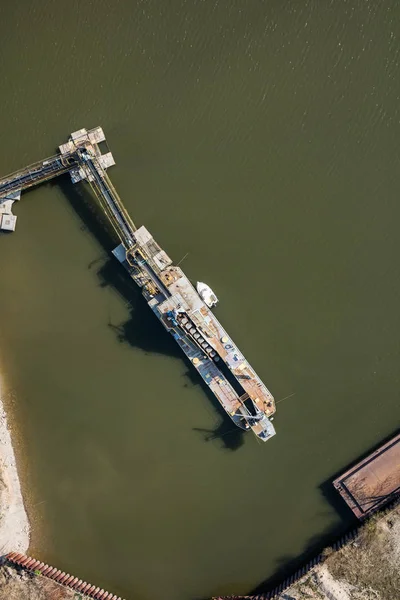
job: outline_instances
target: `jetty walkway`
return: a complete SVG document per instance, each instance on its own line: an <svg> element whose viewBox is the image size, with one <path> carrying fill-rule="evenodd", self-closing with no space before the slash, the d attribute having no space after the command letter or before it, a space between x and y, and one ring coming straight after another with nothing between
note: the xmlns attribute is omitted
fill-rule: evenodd
<svg viewBox="0 0 400 600"><path fill-rule="evenodd" d="M14 202L20 199L22 192L34 186L48 181L66 173L70 174L73 184L86 179L89 182L103 210L107 216L121 242L128 248L134 244L133 234L136 228L106 173L107 168L115 164L114 159L110 151L102 154L99 146L100 142L105 142L105 136L101 126L90 130L82 129L71 134L68 141L59 147L59 153L28 166L0 179L0 229L7 231L15 231L17 218L12 212L12 206Z"/></svg>

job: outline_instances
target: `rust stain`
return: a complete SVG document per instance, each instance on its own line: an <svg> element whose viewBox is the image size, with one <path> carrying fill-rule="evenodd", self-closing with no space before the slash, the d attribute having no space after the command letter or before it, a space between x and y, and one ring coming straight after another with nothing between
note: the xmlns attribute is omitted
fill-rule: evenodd
<svg viewBox="0 0 400 600"><path fill-rule="evenodd" d="M41 576L45 577L54 581L65 587L82 592L89 597L98 600L124 600L113 594L102 589L59 570L35 559L16 552L12 552L6 555L6 560L10 563L21 567L28 571L33 572L37 570L41 571Z"/></svg>

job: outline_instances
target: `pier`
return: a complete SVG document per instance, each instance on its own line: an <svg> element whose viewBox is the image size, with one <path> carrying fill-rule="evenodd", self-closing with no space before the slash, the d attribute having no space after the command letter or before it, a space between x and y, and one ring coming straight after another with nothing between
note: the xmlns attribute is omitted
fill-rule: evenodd
<svg viewBox="0 0 400 600"><path fill-rule="evenodd" d="M74 184L85 179L89 182L101 206L106 213L118 236L124 243L132 243L132 233L135 228L119 197L106 174L106 169L115 164L111 151L102 155L98 145L106 140L101 126L91 130L82 129L71 134L69 141L59 147L59 154L28 166L0 179L0 213L2 217L0 228L4 230L15 230L16 218L12 213L12 204L20 198L22 192L34 186L48 181L62 174L69 173ZM12 222L12 228L8 225Z"/></svg>
<svg viewBox="0 0 400 600"><path fill-rule="evenodd" d="M12 212L12 206L15 201L20 200L22 192L34 186L48 181L58 176L69 172L73 181L79 181L88 177L82 167L81 152L86 149L93 149L96 157L101 159L103 168L114 163L111 155L102 157L97 144L106 139L101 127L90 131L82 130L71 135L70 142L60 147L60 153L51 157L42 160L17 171L5 177L0 180L0 229L14 232L16 224L16 217Z"/></svg>
<svg viewBox="0 0 400 600"><path fill-rule="evenodd" d="M113 253L142 291L144 298L155 315L174 339L235 425L246 431L251 430L263 442L276 434L270 419L275 412L275 403L272 395L213 313L209 304L203 299L183 272L158 244L144 226L136 227L107 174L107 169L115 164L111 152L102 153L99 145L106 140L101 126L91 130L81 129L71 134L69 140L60 146L58 154L0 179L0 230L15 231L16 217L12 212L13 203L19 200L23 191L68 172L73 183L84 181L88 182L98 203L112 226L119 243Z"/></svg>

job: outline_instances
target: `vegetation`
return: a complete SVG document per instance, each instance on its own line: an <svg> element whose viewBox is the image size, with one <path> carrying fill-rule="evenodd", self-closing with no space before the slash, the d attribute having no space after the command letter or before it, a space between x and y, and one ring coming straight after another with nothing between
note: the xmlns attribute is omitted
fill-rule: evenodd
<svg viewBox="0 0 400 600"><path fill-rule="evenodd" d="M323 561L299 581L281 594L280 600L400 600L400 504L398 507L373 517L364 524L355 540L347 544L338 551L328 547L322 553Z"/></svg>
<svg viewBox="0 0 400 600"><path fill-rule="evenodd" d="M391 600L400 596L400 517L399 512L388 517L374 517L365 524L356 540L327 558L326 564L333 577L338 580L344 580L354 588L354 596L359 591L363 593L363 598L377 600Z"/></svg>
<svg viewBox="0 0 400 600"><path fill-rule="evenodd" d="M10 567L2 566L0 569L0 600L78 600L78 595L72 590L70 590L44 577L40 577L34 574L30 574ZM86 600L82 595L81 600Z"/></svg>

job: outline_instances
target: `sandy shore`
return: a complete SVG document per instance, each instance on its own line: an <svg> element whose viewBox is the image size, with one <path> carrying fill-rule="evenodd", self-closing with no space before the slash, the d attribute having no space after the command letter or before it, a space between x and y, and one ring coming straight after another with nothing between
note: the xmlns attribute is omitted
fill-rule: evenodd
<svg viewBox="0 0 400 600"><path fill-rule="evenodd" d="M24 553L28 550L30 537L30 530L29 523L24 505L11 438L3 403L4 386L0 378L0 556L12 551L17 551Z"/></svg>

